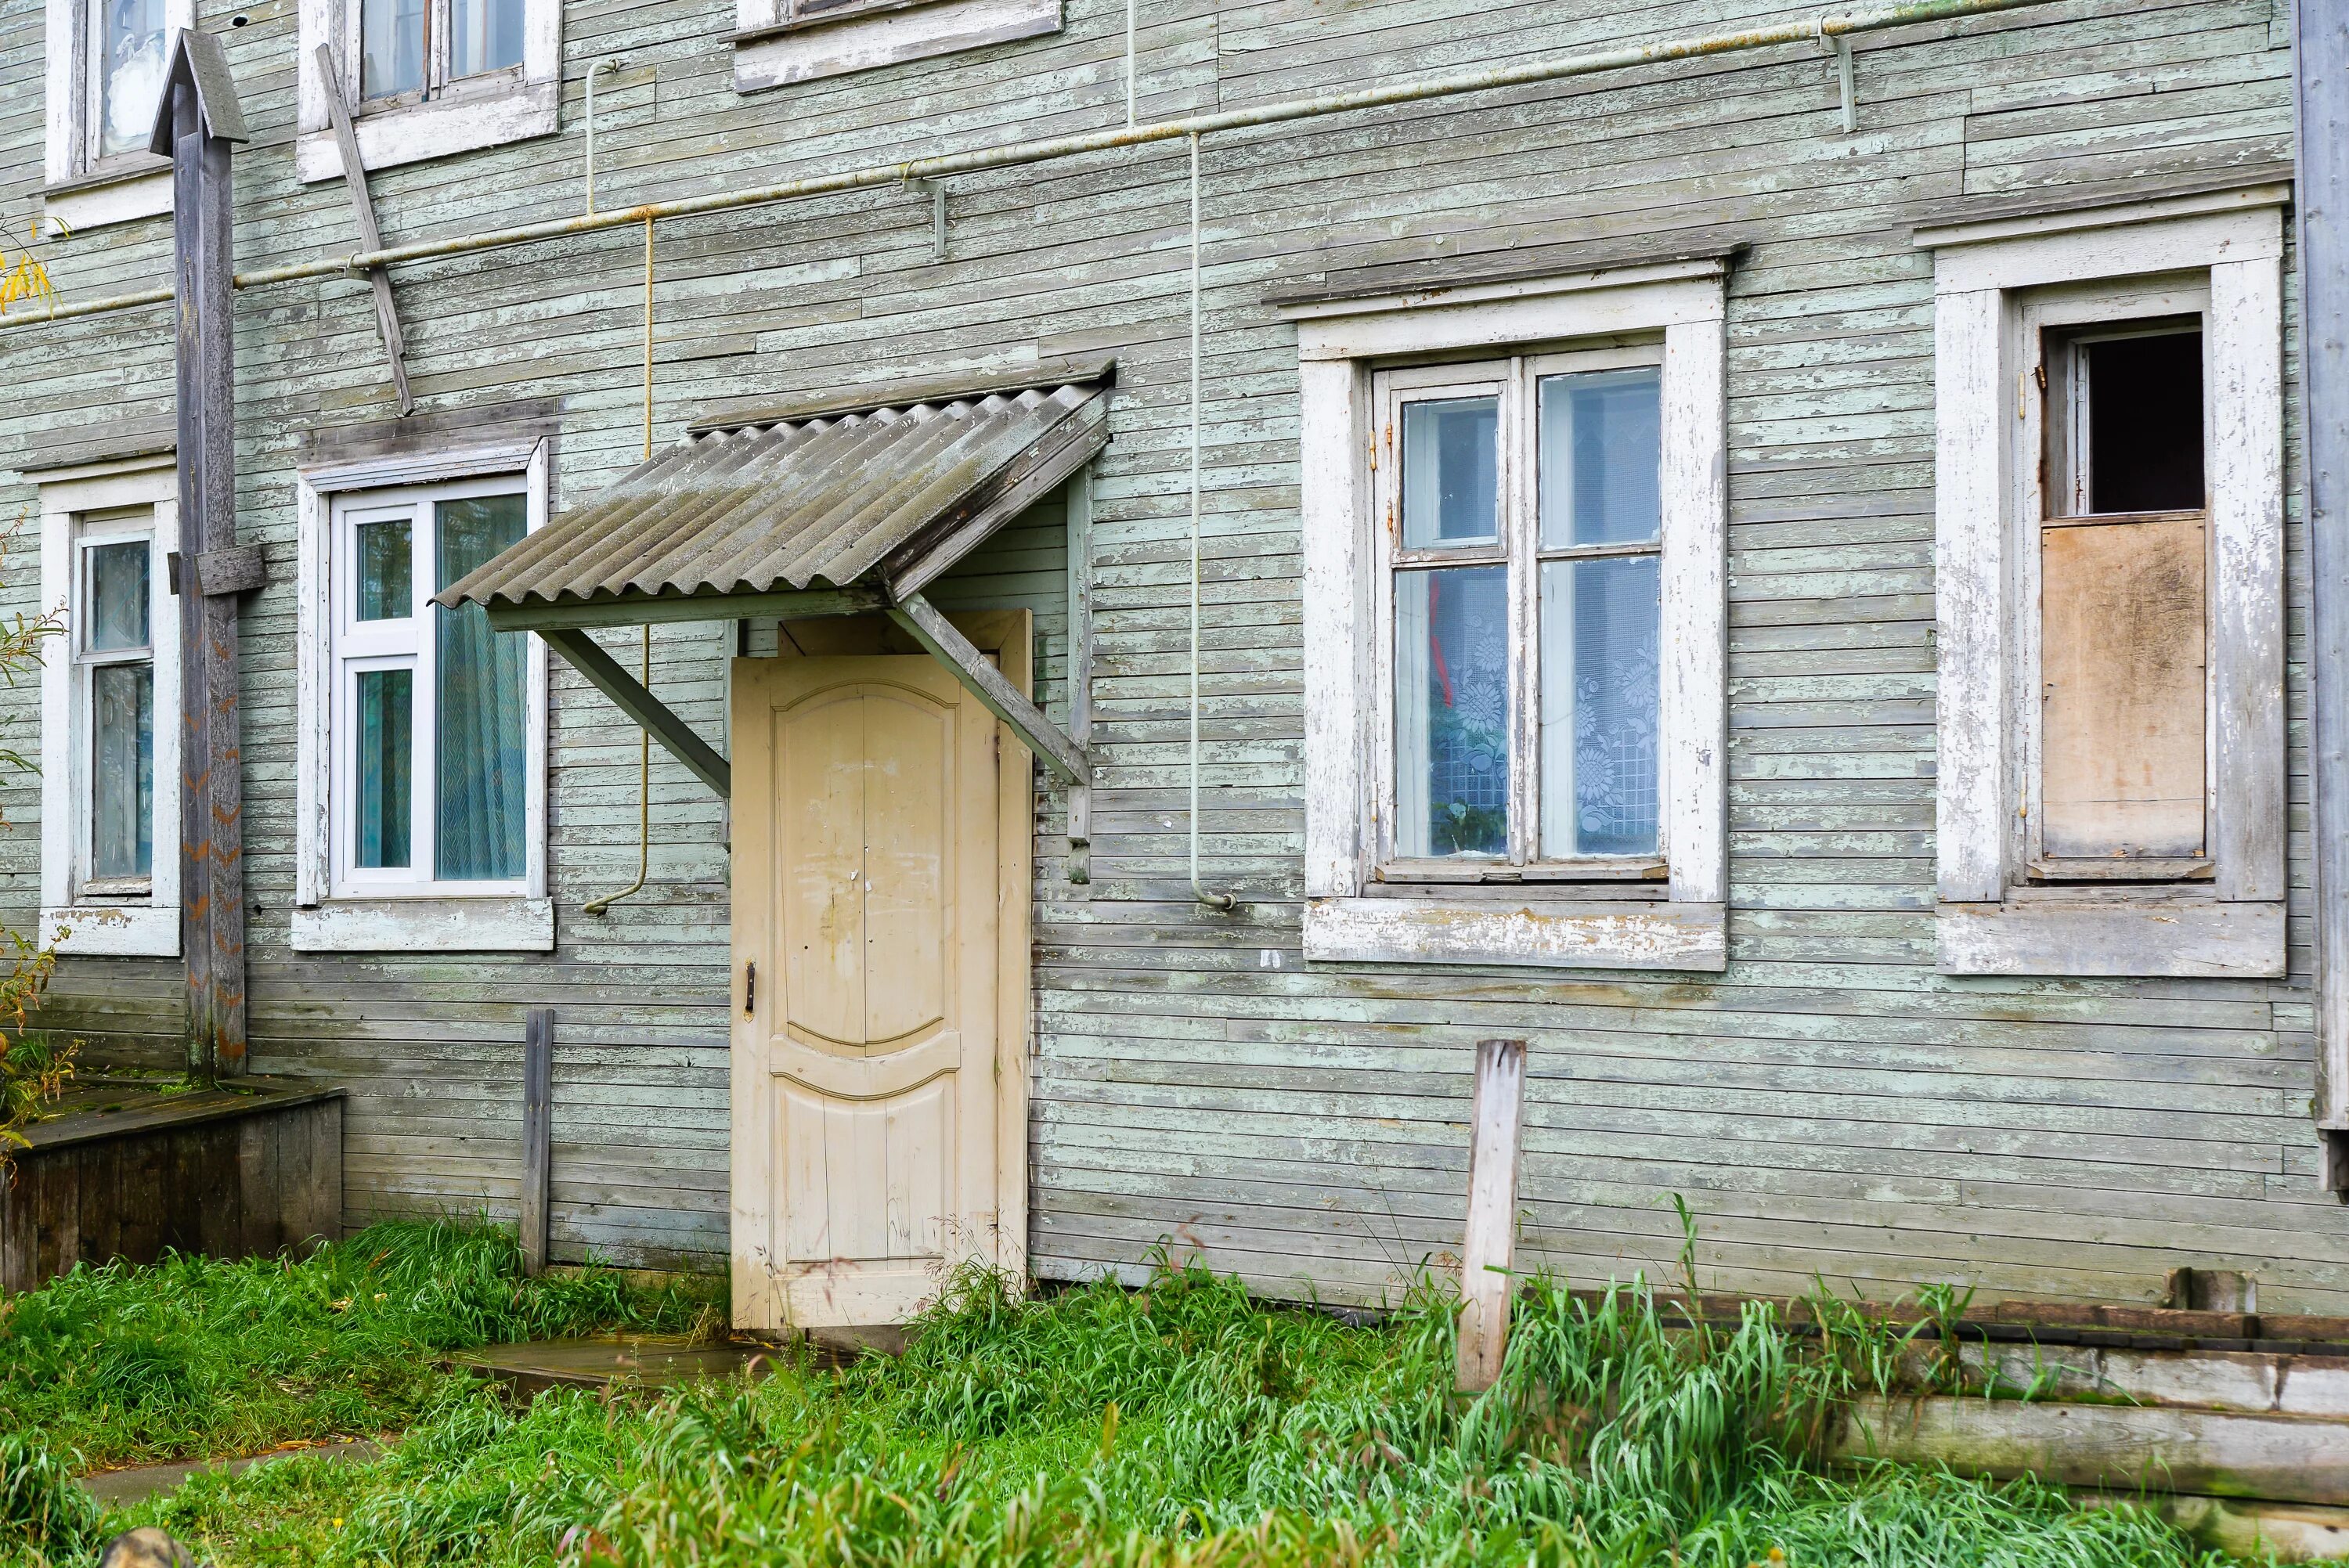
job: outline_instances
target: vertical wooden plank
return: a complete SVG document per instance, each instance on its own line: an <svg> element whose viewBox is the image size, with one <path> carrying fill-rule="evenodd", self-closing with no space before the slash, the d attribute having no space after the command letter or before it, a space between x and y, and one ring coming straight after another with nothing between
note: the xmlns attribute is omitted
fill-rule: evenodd
<svg viewBox="0 0 2349 1568"><path fill-rule="evenodd" d="M1092 675L1093 661L1092 589L1092 469L1090 464L1071 479L1067 489L1067 663L1069 738L1081 753L1089 746L1092 715ZM1092 792L1090 782L1080 781L1067 786L1069 849L1066 872L1068 882L1081 886L1090 882L1091 816Z"/></svg>
<svg viewBox="0 0 2349 1568"><path fill-rule="evenodd" d="M1516 1202L1526 1055L1525 1040L1495 1038L1477 1042L1471 1127L1467 1215L1462 1252L1462 1305L1454 1382L1463 1392L1488 1389L1498 1377L1506 1350L1516 1223Z"/></svg>
<svg viewBox="0 0 2349 1568"><path fill-rule="evenodd" d="M533 1009L527 1013L523 1072L523 1143L518 1202L518 1225L526 1270L534 1275L547 1265L550 1236L551 1090L554 1016L552 1009Z"/></svg>
<svg viewBox="0 0 2349 1568"><path fill-rule="evenodd" d="M1663 443L1662 603L1664 607L1662 689L1666 846L1671 898L1677 902L1720 903L1727 897L1726 777L1727 542L1725 331L1722 318L1672 325L1666 331L1662 418Z"/></svg>
<svg viewBox="0 0 2349 1568"><path fill-rule="evenodd" d="M2211 583L2209 586L2216 730L2214 787L2217 893L2230 901L2272 901L2286 896L2285 761L2282 263L2280 257L2260 256L2211 268L2208 347L2212 395L2209 464ZM2316 598L2327 598L2320 576Z"/></svg>
<svg viewBox="0 0 2349 1568"><path fill-rule="evenodd" d="M2295 208L2300 230L2306 509L2314 589L2306 654L2312 671L2310 762L2315 824L2313 834L2320 1061L2316 1110L2319 1126L2330 1130L2327 1182L2349 1196L2349 10L2303 0L2294 7L2299 165Z"/></svg>
<svg viewBox="0 0 2349 1568"><path fill-rule="evenodd" d="M1308 897L1349 897L1360 892L1361 809L1365 787L1362 705L1358 698L1370 675L1361 651L1369 633L1357 520L1362 516L1364 454L1368 435L1358 412L1368 397L1358 395L1361 371L1349 359L1306 359L1299 364L1302 490L1302 580L1305 798L1322 808L1307 813L1304 882Z"/></svg>
<svg viewBox="0 0 2349 1568"><path fill-rule="evenodd" d="M2005 500L2012 443L2000 414L2003 380L2004 323L2000 292L1983 289L1938 294L1935 304L1937 408L1935 590L1938 652L1937 873L1939 897L1945 902L1995 902L2003 894L2005 829L2009 793L2005 775Z"/></svg>
<svg viewBox="0 0 2349 1568"><path fill-rule="evenodd" d="M174 273L177 301L176 388L182 655L181 711L185 738L181 802L182 941L188 993L186 1039L190 1068L201 1077L241 1072L246 1064L237 600L233 593L205 594L196 564L204 553L235 544L232 200L230 144L209 123L181 42L171 81L174 193Z"/></svg>

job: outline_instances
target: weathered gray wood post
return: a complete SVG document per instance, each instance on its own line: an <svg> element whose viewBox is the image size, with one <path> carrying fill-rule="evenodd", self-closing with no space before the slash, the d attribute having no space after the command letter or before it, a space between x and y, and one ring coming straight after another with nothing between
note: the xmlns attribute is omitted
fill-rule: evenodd
<svg viewBox="0 0 2349 1568"><path fill-rule="evenodd" d="M1458 1326L1455 1387L1464 1393L1488 1389L1498 1378L1506 1353L1514 1260L1526 1044L1523 1039L1495 1039L1477 1043L1470 1139L1467 1210L1462 1253L1462 1309Z"/></svg>
<svg viewBox="0 0 2349 1568"><path fill-rule="evenodd" d="M238 591L258 584L258 552L235 550L235 514L231 146L248 138L224 58L211 36L183 29L176 34L150 149L173 160L179 552L174 588L181 599L181 941L186 984L185 1047L190 1071L203 1078L241 1072L247 1064L239 701Z"/></svg>
<svg viewBox="0 0 2349 1568"><path fill-rule="evenodd" d="M535 1276L547 1267L550 1243L551 1107L552 1054L555 1017L553 1009L533 1009L527 1013L523 1075L524 1094L521 1168L518 1194L518 1230L526 1272Z"/></svg>
<svg viewBox="0 0 2349 1568"><path fill-rule="evenodd" d="M2349 13L2337 5L2302 0L2295 9L2295 57L2299 128L2297 201L2303 329L2305 459L2313 593L2308 655L2312 668L2311 738L2319 1048L2316 1106L2325 1184L2349 1202Z"/></svg>

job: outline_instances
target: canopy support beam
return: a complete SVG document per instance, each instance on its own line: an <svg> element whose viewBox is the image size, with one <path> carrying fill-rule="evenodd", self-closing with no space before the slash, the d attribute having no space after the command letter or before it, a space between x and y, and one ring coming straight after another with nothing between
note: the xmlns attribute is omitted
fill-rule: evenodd
<svg viewBox="0 0 2349 1568"><path fill-rule="evenodd" d="M721 799L730 799L730 764L697 736L684 721L630 675L583 630L576 628L541 629L539 634L601 692L711 789Z"/></svg>
<svg viewBox="0 0 2349 1568"><path fill-rule="evenodd" d="M1016 732L1035 756L1067 784L1090 786L1090 769L1082 751L1025 696L1018 691L991 662L919 593L912 593L887 607L890 618L945 665L979 701Z"/></svg>

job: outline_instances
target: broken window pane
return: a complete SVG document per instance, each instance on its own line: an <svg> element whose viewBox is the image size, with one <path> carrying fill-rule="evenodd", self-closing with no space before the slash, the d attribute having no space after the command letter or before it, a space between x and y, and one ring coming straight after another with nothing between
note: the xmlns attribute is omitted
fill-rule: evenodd
<svg viewBox="0 0 2349 1568"><path fill-rule="evenodd" d="M1541 844L1543 855L1653 854L1659 846L1658 748L1660 727L1661 562L1654 554L1545 562L1540 568L1541 727Z"/></svg>
<svg viewBox="0 0 2349 1568"><path fill-rule="evenodd" d="M450 0L451 22L450 75L453 79L522 65L523 0Z"/></svg>
<svg viewBox="0 0 2349 1568"><path fill-rule="evenodd" d="M361 98L373 99L421 92L426 84L428 0L361 0Z"/></svg>
<svg viewBox="0 0 2349 1568"><path fill-rule="evenodd" d="M151 875L153 805L153 672L151 663L138 661L98 665L91 670L92 737L91 874L98 878L133 878Z"/></svg>
<svg viewBox="0 0 2349 1568"><path fill-rule="evenodd" d="M1498 538L1497 397L1406 402L1401 410L1402 534L1405 548L1422 548L1492 542Z"/></svg>
<svg viewBox="0 0 2349 1568"><path fill-rule="evenodd" d="M161 0L91 0L93 24L90 42L96 116L96 157L104 158L145 149L154 126L165 64L165 30Z"/></svg>
<svg viewBox="0 0 2349 1568"><path fill-rule="evenodd" d="M357 717L354 863L362 868L406 868L411 864L410 847L413 670L408 668L362 670L356 676Z"/></svg>
<svg viewBox="0 0 2349 1568"><path fill-rule="evenodd" d="M1495 565L1402 572L1395 573L1395 852L1400 855L1499 857L1507 853L1509 719L1506 566Z"/></svg>
<svg viewBox="0 0 2349 1568"><path fill-rule="evenodd" d="M444 880L513 880L524 876L527 720L525 706L526 634L493 632L480 603L468 603L458 608L436 607L436 863ZM527 527L525 497L511 494L439 502L436 508L438 588L445 588L522 539Z"/></svg>

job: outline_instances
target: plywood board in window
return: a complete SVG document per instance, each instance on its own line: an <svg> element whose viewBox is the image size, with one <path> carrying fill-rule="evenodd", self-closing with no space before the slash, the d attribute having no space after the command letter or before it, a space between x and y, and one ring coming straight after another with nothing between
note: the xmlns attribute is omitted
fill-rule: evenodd
<svg viewBox="0 0 2349 1568"><path fill-rule="evenodd" d="M2207 583L2204 519L2197 515L2050 528L2043 534L2043 850L2048 858L2177 857L2200 854L2205 837Z"/></svg>

